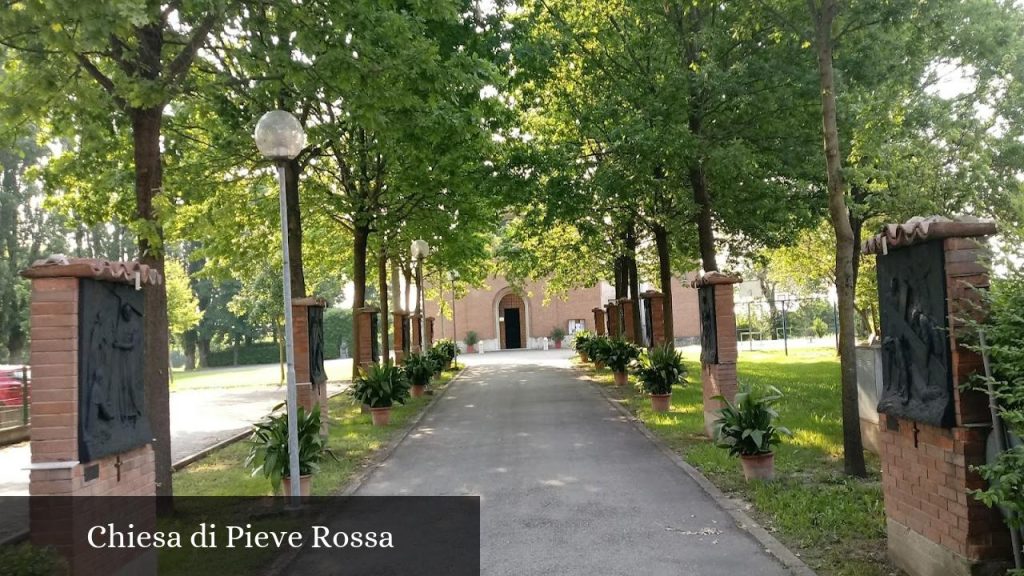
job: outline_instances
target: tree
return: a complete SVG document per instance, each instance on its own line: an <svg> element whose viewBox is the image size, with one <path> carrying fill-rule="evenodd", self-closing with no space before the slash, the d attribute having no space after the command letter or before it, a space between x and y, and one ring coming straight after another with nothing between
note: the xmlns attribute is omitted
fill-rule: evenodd
<svg viewBox="0 0 1024 576"><path fill-rule="evenodd" d="M172 259L169 263L165 263L165 282L167 287L168 301L168 322L171 335L180 337L198 325L202 318L198 300L193 293L184 264Z"/></svg>
<svg viewBox="0 0 1024 576"><path fill-rule="evenodd" d="M166 107L183 89L196 54L225 10L219 0L186 3L133 0L97 6L68 0L25 0L12 3L0 13L0 43L9 48L32 74L22 75L23 84L14 92L12 109L26 110L28 101L47 102L51 107L52 125L79 115L84 118L102 111L114 114L114 124L125 124L131 135L131 164L134 170L134 217L140 261L162 272L164 262L161 217L163 170L160 145L163 117ZM169 418L167 293L164 284L147 288L144 343L146 403L155 437L157 495L172 495ZM71 133L84 124L77 123L66 127Z"/></svg>

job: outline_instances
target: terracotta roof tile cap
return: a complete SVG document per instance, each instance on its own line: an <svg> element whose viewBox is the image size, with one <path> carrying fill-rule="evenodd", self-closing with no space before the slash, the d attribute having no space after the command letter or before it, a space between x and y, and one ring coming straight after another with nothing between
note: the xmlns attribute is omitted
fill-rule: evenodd
<svg viewBox="0 0 1024 576"><path fill-rule="evenodd" d="M736 284L742 282L741 276L726 274L716 271L704 273L701 277L694 279L691 283L691 288L698 288L709 285Z"/></svg>
<svg viewBox="0 0 1024 576"><path fill-rule="evenodd" d="M292 301L293 306L322 307L326 307L328 302L324 299L319 297L304 297L302 298L293 298Z"/></svg>
<svg viewBox="0 0 1024 576"><path fill-rule="evenodd" d="M905 247L931 240L962 237L975 237L991 235L997 233L997 227L994 221L981 219L971 216L959 216L952 219L941 216L931 216L927 217L915 217L902 224L890 224L883 226L880 233L864 242L862 246L862 254L885 254L890 247Z"/></svg>
<svg viewBox="0 0 1024 576"><path fill-rule="evenodd" d="M21 272L21 276L31 279L38 278L77 277L131 284L136 283L140 285L157 285L162 284L163 278L159 271L136 261L113 261L98 259L76 258L69 258L61 254L56 254L43 259L38 260L29 267Z"/></svg>

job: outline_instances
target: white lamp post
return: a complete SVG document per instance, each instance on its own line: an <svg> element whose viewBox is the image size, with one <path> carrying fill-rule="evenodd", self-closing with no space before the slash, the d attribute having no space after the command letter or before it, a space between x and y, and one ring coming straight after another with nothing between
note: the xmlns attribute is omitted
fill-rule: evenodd
<svg viewBox="0 0 1024 576"><path fill-rule="evenodd" d="M296 502L300 496L300 474L297 417L297 399L291 300L291 282L285 178L285 169L287 162L295 158L305 146L306 139L304 131L298 120L287 111L276 110L265 113L259 120L255 130L256 146L264 157L277 163L278 173L283 266L283 285L287 374L287 396L289 475L291 479L291 496Z"/></svg>
<svg viewBox="0 0 1024 576"><path fill-rule="evenodd" d="M451 283L452 297L451 295L452 313L452 339L455 346L455 350L454 363L457 368L458 365L458 346L456 324L455 306L456 302L455 285L456 280L460 277L459 272L454 269L447 274Z"/></svg>
<svg viewBox="0 0 1024 576"><path fill-rule="evenodd" d="M425 326L426 324L424 314L425 302L423 290L422 269L424 258L428 257L430 253L430 245L424 240L418 239L411 242L410 253L412 258L416 260L417 266L416 273L417 293L416 312L419 316L420 320L420 353L424 353L425 349Z"/></svg>

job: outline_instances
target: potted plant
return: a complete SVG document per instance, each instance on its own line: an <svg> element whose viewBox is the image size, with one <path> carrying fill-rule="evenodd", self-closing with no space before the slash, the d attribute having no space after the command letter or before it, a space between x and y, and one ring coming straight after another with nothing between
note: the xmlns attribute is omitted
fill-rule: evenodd
<svg viewBox="0 0 1024 576"><path fill-rule="evenodd" d="M770 480L774 478L774 454L771 446L780 443L782 435L791 436L791 432L786 428L774 425L774 420L779 416L772 406L783 397L781 393L776 387L770 387L766 390L753 390L748 386L742 386L733 403L720 395L713 398L725 404L718 412L719 418L715 421L714 433L716 445L729 450L729 455L739 455L746 481L755 479Z"/></svg>
<svg viewBox="0 0 1024 576"><path fill-rule="evenodd" d="M670 408L672 385L685 382L686 371L681 356L671 343L665 343L641 354L635 365L634 372L643 390L650 394L652 410L656 412L667 412Z"/></svg>
<svg viewBox="0 0 1024 576"><path fill-rule="evenodd" d="M283 482L285 495L291 494L290 463L288 445L288 419L286 412L274 414L255 424L253 432L249 439L250 449L244 465L251 470L253 476L261 473L270 480L275 493L279 493ZM316 405L310 413L300 406L297 412L298 440L299 444L300 494L304 496L310 496L310 476L319 471L319 464L327 455L337 460L335 455L327 448L324 437L320 434L321 422L320 406Z"/></svg>
<svg viewBox="0 0 1024 576"><path fill-rule="evenodd" d="M422 397L425 393L425 391L435 373L437 365L434 359L427 355L412 353L406 357L403 368L406 376L411 385L411 397Z"/></svg>
<svg viewBox="0 0 1024 576"><path fill-rule="evenodd" d="M606 364L606 357L610 347L610 339L606 336L594 336L590 341L587 347L590 359L594 362L596 368L599 370L604 368Z"/></svg>
<svg viewBox="0 0 1024 576"><path fill-rule="evenodd" d="M556 349L562 349L562 343L566 335L564 330L557 326L550 331L549 337L554 343Z"/></svg>
<svg viewBox="0 0 1024 576"><path fill-rule="evenodd" d="M468 353L474 353L474 347L479 341L479 337L475 331L468 331L464 339L464 344L466 345Z"/></svg>
<svg viewBox="0 0 1024 576"><path fill-rule="evenodd" d="M450 339L442 339L437 342L434 347L439 353L441 357L444 361L442 366L442 370L449 370L456 356L457 348L455 342Z"/></svg>
<svg viewBox="0 0 1024 576"><path fill-rule="evenodd" d="M424 356L430 361L433 371L432 375L440 375L447 361L447 359L444 354L436 346L429 349Z"/></svg>
<svg viewBox="0 0 1024 576"><path fill-rule="evenodd" d="M627 370L631 363L639 357L640 353L640 348L633 344L622 339L611 339L604 354L604 361L609 368L613 371L615 384L619 386L625 385L628 381Z"/></svg>
<svg viewBox="0 0 1024 576"><path fill-rule="evenodd" d="M388 362L374 364L368 369L361 372L359 376L354 382L350 392L355 399L370 408L373 426L386 426L390 419L390 411L394 403L404 404L405 400L409 395L409 382L403 369Z"/></svg>
<svg viewBox="0 0 1024 576"><path fill-rule="evenodd" d="M582 330L574 333L573 346L580 358L582 362L589 362L590 360L588 349L589 344L593 337L593 334L586 330Z"/></svg>

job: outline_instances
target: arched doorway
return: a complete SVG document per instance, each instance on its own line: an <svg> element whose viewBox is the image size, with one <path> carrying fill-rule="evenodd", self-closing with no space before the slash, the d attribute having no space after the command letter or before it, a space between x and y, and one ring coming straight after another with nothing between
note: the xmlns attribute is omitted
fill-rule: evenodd
<svg viewBox="0 0 1024 576"><path fill-rule="evenodd" d="M501 349L518 349L527 347L527 307L523 298L513 292L509 291L497 299L495 312L499 339Z"/></svg>

